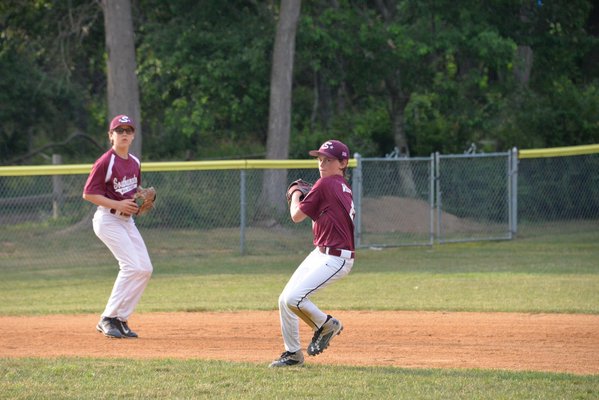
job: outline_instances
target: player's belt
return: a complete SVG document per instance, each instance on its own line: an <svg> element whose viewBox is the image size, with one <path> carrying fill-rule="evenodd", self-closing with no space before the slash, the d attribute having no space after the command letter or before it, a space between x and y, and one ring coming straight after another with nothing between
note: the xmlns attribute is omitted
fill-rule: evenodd
<svg viewBox="0 0 599 400"><path fill-rule="evenodd" d="M319 246L318 248L320 252L325 254L342 257L345 258L351 258L351 259L355 258L355 252L353 251L348 250L336 249L328 247Z"/></svg>
<svg viewBox="0 0 599 400"><path fill-rule="evenodd" d="M110 213L113 214L122 216L126 217L130 217L131 215L132 214L128 214L120 212L115 209L110 209Z"/></svg>

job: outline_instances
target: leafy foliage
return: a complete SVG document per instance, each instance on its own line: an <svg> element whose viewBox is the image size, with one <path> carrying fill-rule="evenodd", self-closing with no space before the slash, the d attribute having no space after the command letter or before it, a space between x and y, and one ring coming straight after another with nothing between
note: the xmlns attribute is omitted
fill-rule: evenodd
<svg viewBox="0 0 599 400"><path fill-rule="evenodd" d="M223 3L219 2L149 2L142 3L151 21L143 25L144 41L139 46L140 70L140 79L143 91L142 103L144 111L149 112L145 118L145 123L150 126L152 152L159 157L183 157L182 151L192 151L186 157L225 156L218 150L221 144L224 150L229 148L226 143L247 143L264 141L268 111L268 96L269 64L265 62L272 46L273 17L266 8L240 1Z"/></svg>
<svg viewBox="0 0 599 400"><path fill-rule="evenodd" d="M61 141L76 131L86 130L104 123L105 81L102 62L103 38L102 24L97 24L100 11L96 3L80 0L67 3L40 0L35 2L10 1L3 1L0 6L0 72L3 78L0 82L0 99L3 105L0 110L0 163L9 161L17 155L22 154L53 141ZM71 157L81 157L77 147L62 148L63 159L68 162Z"/></svg>
<svg viewBox="0 0 599 400"><path fill-rule="evenodd" d="M352 150L367 156L382 156L392 151L401 136L405 137L411 155L427 155L435 150L447 153L461 152L473 143L484 151L502 151L512 147L562 146L593 143L599 141L597 48L598 7L590 0L562 0L543 2L514 0L482 2L472 0L423 2L415 0L364 2L317 0L303 3L296 44L290 157L307 157L306 150L333 136L347 142ZM142 105L144 157L154 160L263 157L269 112L271 59L279 2L232 1L142 0L134 2L138 73ZM72 0L68 2L7 0L0 3L0 127L0 163L10 163L47 144L61 142L75 131L86 133L100 143L105 140L106 109L104 29L101 8L96 0ZM97 156L98 150L73 142L58 149L66 162L91 161ZM27 163L45 163L49 153L23 159Z"/></svg>

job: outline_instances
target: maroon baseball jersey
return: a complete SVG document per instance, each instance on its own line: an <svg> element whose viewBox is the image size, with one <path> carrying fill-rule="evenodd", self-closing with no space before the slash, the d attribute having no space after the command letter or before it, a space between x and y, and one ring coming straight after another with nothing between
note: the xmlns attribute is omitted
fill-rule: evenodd
<svg viewBox="0 0 599 400"><path fill-rule="evenodd" d="M84 194L98 194L103 195L111 199L119 201L124 199L133 198L136 191L137 187L141 185L141 169L139 159L129 153L128 159L124 159L117 155L112 148L105 153L95 162L85 185L84 190Z"/></svg>
<svg viewBox="0 0 599 400"><path fill-rule="evenodd" d="M301 211L313 220L313 241L315 246L323 246L337 249L354 250L354 225L353 221L355 213L351 188L340 174L319 179L305 198L298 204Z"/></svg>

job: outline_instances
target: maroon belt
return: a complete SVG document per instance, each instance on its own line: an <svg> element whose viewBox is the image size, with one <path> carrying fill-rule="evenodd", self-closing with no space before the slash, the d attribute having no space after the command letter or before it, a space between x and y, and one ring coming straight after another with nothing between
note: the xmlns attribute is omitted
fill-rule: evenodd
<svg viewBox="0 0 599 400"><path fill-rule="evenodd" d="M120 212L119 212L115 209L110 209L110 213L113 214L122 216L126 217L130 217L131 215L132 214L128 214Z"/></svg>
<svg viewBox="0 0 599 400"><path fill-rule="evenodd" d="M324 247L320 246L318 248L320 252L326 254L336 256L342 256L343 252L349 252L350 254L349 258L354 259L355 257L355 252L353 251L336 249L328 247Z"/></svg>

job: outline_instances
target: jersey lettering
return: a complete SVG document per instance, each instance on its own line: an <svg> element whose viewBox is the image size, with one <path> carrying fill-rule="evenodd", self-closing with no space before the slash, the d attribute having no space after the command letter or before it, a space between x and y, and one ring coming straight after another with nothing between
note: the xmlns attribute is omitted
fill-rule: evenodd
<svg viewBox="0 0 599 400"><path fill-rule="evenodd" d="M126 159L117 156L111 148L99 158L94 164L86 182L84 189L84 193L89 194L99 194L117 201L133 197L137 186L141 185L142 179L139 159L130 154Z"/></svg>
<svg viewBox="0 0 599 400"><path fill-rule="evenodd" d="M114 178L113 182L113 186L116 192L123 194L131 191L136 189L138 185L137 184L137 176L134 175L132 178L123 177L123 180L119 182L117 178Z"/></svg>

